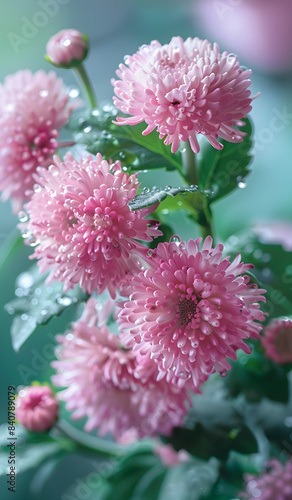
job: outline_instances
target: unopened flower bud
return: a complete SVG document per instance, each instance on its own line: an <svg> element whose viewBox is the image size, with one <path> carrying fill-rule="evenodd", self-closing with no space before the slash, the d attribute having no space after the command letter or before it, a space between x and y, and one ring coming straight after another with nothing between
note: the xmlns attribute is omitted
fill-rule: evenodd
<svg viewBox="0 0 292 500"><path fill-rule="evenodd" d="M34 432L40 432L48 430L53 426L57 418L59 406L49 386L31 386L20 389L16 402L15 417L19 423L28 429Z"/></svg>
<svg viewBox="0 0 292 500"><path fill-rule="evenodd" d="M86 57L88 52L88 40L87 36L74 29L67 29L59 32L49 39L46 48L47 53L45 57L48 62L55 66L62 68L70 68L80 64Z"/></svg>

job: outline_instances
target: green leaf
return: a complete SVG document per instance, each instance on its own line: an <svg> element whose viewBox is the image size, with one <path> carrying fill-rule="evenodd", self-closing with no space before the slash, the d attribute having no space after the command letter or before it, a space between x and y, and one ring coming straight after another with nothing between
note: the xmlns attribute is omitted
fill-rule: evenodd
<svg viewBox="0 0 292 500"><path fill-rule="evenodd" d="M62 453L64 453L64 448L60 440L60 443L52 438L46 433L39 433L35 434L27 431L19 425L15 425L15 432L14 432L16 447L16 457L15 464L17 474L38 466L45 461ZM4 475L9 472L10 466L8 463L8 459L10 452L9 444L13 445L14 440L7 434L7 425L3 424L0 429L0 440L1 444L0 457L0 475Z"/></svg>
<svg viewBox="0 0 292 500"><path fill-rule="evenodd" d="M194 397L194 409L190 411L186 423L186 428L182 428L178 427L174 429L172 435L167 440L177 450L184 448L192 454L202 459L207 459L215 457L221 460L226 460L231 450L234 450L244 454L256 453L258 448L256 438L246 424L243 418L229 400L217 400L209 396L198 395Z"/></svg>
<svg viewBox="0 0 292 500"><path fill-rule="evenodd" d="M157 500L203 500L205 497L211 490L218 477L219 471L219 463L216 459L212 458L207 462L200 461L194 459L189 462L169 468Z"/></svg>
<svg viewBox="0 0 292 500"><path fill-rule="evenodd" d="M90 112L86 111L72 117L67 127L74 132L74 139L77 143L86 144L88 151L94 154L99 152L107 159L120 160L124 166L134 170L141 170L157 168L165 168L169 170L182 169L180 152L175 154L171 153L171 146L166 146L155 131L145 137L141 134L146 127L146 123L133 126L125 125L116 125L112 122L116 120L118 111L112 104L104 106L102 109L96 109Z"/></svg>
<svg viewBox="0 0 292 500"><path fill-rule="evenodd" d="M63 284L57 282L48 286L45 282L47 274L39 274L36 264L26 272L21 273L17 279L16 284L16 294L19 296L5 306L7 312L14 315L11 329L12 345L17 352L23 344L39 325L46 324L54 316L59 315L68 307L81 301L86 300L87 296L78 286L64 294L63 291Z"/></svg>
<svg viewBox="0 0 292 500"><path fill-rule="evenodd" d="M224 379L231 396L236 397L241 393L245 395L248 402L257 402L264 398L268 398L274 401L287 403L289 398L289 384L287 376L285 372L281 366L275 364L264 356L263 352L258 344L258 348L254 348L252 353L248 355L240 351L236 362L231 361L232 368L229 372L227 377Z"/></svg>
<svg viewBox="0 0 292 500"><path fill-rule="evenodd" d="M167 186L164 188L155 187L151 189L146 188L132 200L127 204L131 210L135 210L140 209L151 206L166 199L168 195L169 196L173 197L187 193L198 193L202 194L207 195L207 193L201 193L196 186L186 187L173 187Z"/></svg>
<svg viewBox="0 0 292 500"><path fill-rule="evenodd" d="M284 250L282 246L277 244L268 244L260 242L252 230L244 230L230 237L225 244L225 254L230 255L232 259L240 252L243 261L255 265L253 273L263 288L267 289L266 300L266 304L261 305L262 310L268 313L269 319L280 316L292 314L292 253Z"/></svg>
<svg viewBox="0 0 292 500"><path fill-rule="evenodd" d="M251 135L252 129L250 121L247 118L243 120L247 124L239 129L247 133L242 142L234 144L223 140L221 141L224 147L221 151L217 150L206 141L202 145L201 150L198 156L199 174L199 188L202 190L211 190L210 202L216 201L225 196L237 188L239 183L243 182L250 171L248 167L252 158L250 152L252 145Z"/></svg>
<svg viewBox="0 0 292 500"><path fill-rule="evenodd" d="M24 247L23 244L23 239L20 234L19 231L14 229L8 236L5 240L1 245L0 250L0 269L4 267L14 254L17 254Z"/></svg>

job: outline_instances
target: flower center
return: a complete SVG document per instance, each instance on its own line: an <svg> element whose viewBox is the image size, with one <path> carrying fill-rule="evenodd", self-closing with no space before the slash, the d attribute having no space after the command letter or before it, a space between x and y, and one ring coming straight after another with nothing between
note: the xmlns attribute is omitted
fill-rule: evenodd
<svg viewBox="0 0 292 500"><path fill-rule="evenodd" d="M185 298L180 301L178 305L178 312L180 319L182 325L187 325L191 322L194 317L196 313L197 305L197 298L193 297L189 299Z"/></svg>

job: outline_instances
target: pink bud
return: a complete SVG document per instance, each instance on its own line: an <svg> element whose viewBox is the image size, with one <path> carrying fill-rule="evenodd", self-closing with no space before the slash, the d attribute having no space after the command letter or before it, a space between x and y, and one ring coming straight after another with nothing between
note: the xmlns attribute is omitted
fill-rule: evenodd
<svg viewBox="0 0 292 500"><path fill-rule="evenodd" d="M51 37L46 46L47 55L46 57L49 62L56 66L65 66L67 67L77 62L82 62L87 55L88 47L87 37L78 31L73 29L69 29L67 30L63 30Z"/></svg>
<svg viewBox="0 0 292 500"><path fill-rule="evenodd" d="M58 410L58 404L51 390L48 386L32 386L21 389L17 397L16 402L15 417L19 423L28 429L35 432L40 432L48 430L53 426L57 418Z"/></svg>

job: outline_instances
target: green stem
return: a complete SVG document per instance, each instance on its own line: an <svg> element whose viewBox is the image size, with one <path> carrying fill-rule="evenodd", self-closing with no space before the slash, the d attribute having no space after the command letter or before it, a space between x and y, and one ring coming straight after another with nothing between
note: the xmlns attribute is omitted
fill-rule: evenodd
<svg viewBox="0 0 292 500"><path fill-rule="evenodd" d="M147 443L135 444L129 447L117 445L117 444L85 433L77 429L64 420L59 420L55 427L60 430L62 434L74 441L80 451L85 451L91 453L97 454L101 456L121 458L126 457L131 452L138 450L143 450L151 451L153 447L153 443Z"/></svg>
<svg viewBox="0 0 292 500"><path fill-rule="evenodd" d="M196 160L196 154L192 150L188 141L187 143L186 141L184 150L182 152L183 178L190 185L194 185L198 186L199 182L198 178ZM199 224L202 236L204 239L209 235L213 237L212 220L212 215L209 207L207 203L196 209L195 219ZM199 223L198 220L197 213L199 213Z"/></svg>
<svg viewBox="0 0 292 500"><path fill-rule="evenodd" d="M196 156L194 152L192 150L188 141L183 145L185 146L182 152L182 164L183 166L184 176L187 182L191 185L197 185L198 187L198 179L196 165Z"/></svg>
<svg viewBox="0 0 292 500"><path fill-rule="evenodd" d="M97 103L96 96L84 66L81 62L80 64L74 67L74 69L84 87L85 90L89 101L89 103L92 109L97 107Z"/></svg>

